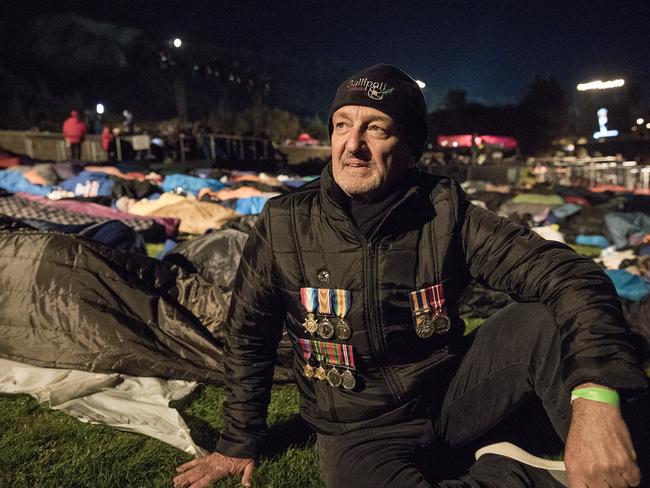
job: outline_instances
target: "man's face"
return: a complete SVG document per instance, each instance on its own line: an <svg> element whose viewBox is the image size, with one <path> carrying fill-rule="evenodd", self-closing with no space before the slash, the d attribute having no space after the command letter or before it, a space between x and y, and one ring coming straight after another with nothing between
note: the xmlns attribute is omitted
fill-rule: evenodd
<svg viewBox="0 0 650 488"><path fill-rule="evenodd" d="M332 153L332 168L334 180L347 195L371 201L378 199L398 181L410 166L413 158L405 141L399 133L396 125L391 117L376 109L364 106L348 105L340 108L333 114Z"/></svg>

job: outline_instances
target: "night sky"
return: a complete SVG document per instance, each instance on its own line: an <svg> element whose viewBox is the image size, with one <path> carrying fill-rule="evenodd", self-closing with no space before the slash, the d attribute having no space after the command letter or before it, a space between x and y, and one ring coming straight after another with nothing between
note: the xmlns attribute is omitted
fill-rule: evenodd
<svg viewBox="0 0 650 488"><path fill-rule="evenodd" d="M315 104L330 100L338 81L355 70L379 62L395 64L428 84L425 92L431 109L450 88L467 90L469 100L491 104L517 101L534 75L553 76L569 91L574 91L576 82L633 77L641 85L647 106L650 81L650 1L461 1L398 2L394 1L355 2L323 1L231 1L199 0L171 1L63 1L56 2L31 2L14 15L24 19L39 12L71 12L98 20L136 28L161 38L181 37L186 42L212 43L227 49L244 49L260 59L283 60L286 67L283 82L296 84L292 89L309 93Z"/></svg>

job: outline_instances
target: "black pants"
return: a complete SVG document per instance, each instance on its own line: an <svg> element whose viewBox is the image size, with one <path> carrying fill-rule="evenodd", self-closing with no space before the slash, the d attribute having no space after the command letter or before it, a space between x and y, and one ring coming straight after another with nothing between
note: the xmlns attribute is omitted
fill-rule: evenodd
<svg viewBox="0 0 650 488"><path fill-rule="evenodd" d="M81 143L71 143L70 145L71 159L73 161L79 161L81 158Z"/></svg>
<svg viewBox="0 0 650 488"><path fill-rule="evenodd" d="M554 445L557 455L567 435L571 416L570 397L561 380L560 367L560 339L551 314L540 303L510 305L491 317L473 334L468 337L467 350L447 388L441 407L433 412L430 419L417 419L389 427L366 429L338 436L318 435L317 443L322 475L328 488L395 487L524 487L561 486L542 470L536 470L499 456L486 455L472 465L468 473L461 474L471 465L471 457L475 449L490 442L511 441L538 454L553 454L539 451Z"/></svg>

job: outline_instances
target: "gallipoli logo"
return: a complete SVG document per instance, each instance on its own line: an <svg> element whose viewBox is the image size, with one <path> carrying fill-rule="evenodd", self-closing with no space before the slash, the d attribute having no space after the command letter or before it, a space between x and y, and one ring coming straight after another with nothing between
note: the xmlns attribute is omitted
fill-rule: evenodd
<svg viewBox="0 0 650 488"><path fill-rule="evenodd" d="M393 92L394 88L389 86L384 82L374 81L364 77L354 80L350 80L347 86L348 91L364 91L368 97L375 100L383 100L384 96L389 95Z"/></svg>

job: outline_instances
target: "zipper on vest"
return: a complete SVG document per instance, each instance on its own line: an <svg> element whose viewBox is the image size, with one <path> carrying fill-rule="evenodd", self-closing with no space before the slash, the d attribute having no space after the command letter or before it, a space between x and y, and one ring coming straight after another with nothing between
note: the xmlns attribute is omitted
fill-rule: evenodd
<svg viewBox="0 0 650 488"><path fill-rule="evenodd" d="M401 400L401 389L393 371L391 365L382 365L383 360L388 356L382 336L381 324L379 322L376 309L379 305L377 301L377 295L376 290L378 286L376 277L375 246L374 242L366 242L367 255L366 266L366 289L368 308L368 327L370 334L372 350L391 393L398 404Z"/></svg>

